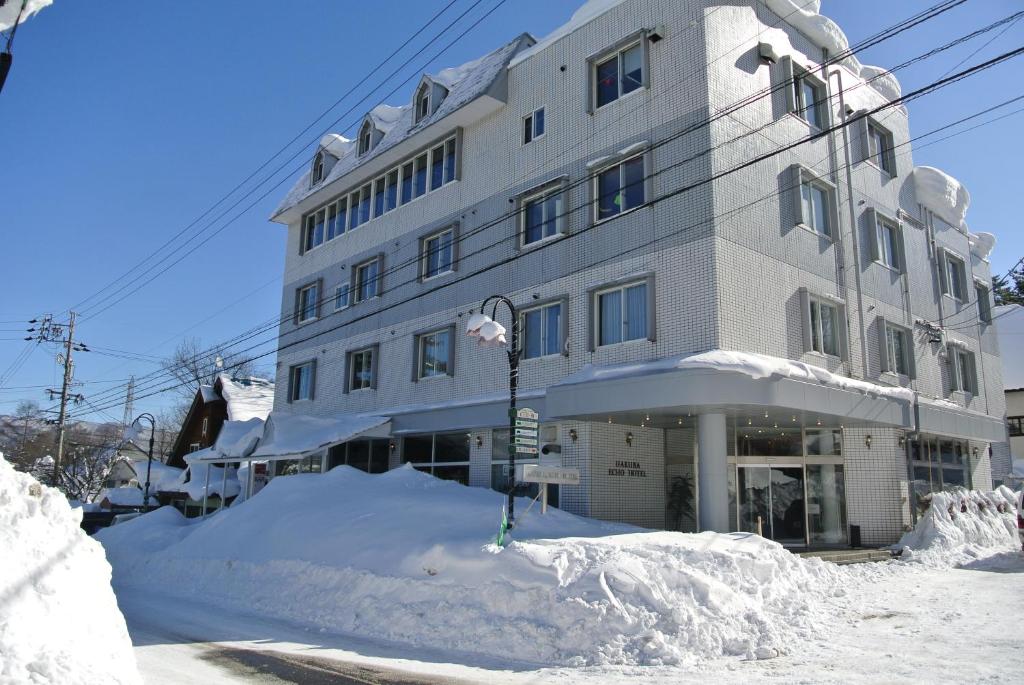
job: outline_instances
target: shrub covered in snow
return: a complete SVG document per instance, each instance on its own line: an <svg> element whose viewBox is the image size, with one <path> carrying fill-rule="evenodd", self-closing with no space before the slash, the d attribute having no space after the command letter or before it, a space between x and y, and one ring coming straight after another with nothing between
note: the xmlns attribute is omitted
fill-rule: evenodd
<svg viewBox="0 0 1024 685"><path fill-rule="evenodd" d="M778 545L755 536L654 532L577 517L555 509L542 518L536 510L521 518L509 547L494 546L503 497L500 493L439 480L407 467L376 476L341 466L324 475L299 475L275 479L255 498L203 520L187 520L168 507L98 533L115 569L115 583L182 588L180 578L189 578L188 593L225 606L292 620L315 628L542 664L684 664L723 654L762 658L788 651L826 629L822 603L844 593L844 579L836 566L793 556Z"/></svg>
<svg viewBox="0 0 1024 685"><path fill-rule="evenodd" d="M0 634L0 683L137 683L139 678L127 630L110 586L111 571L100 546L80 529L81 509L72 509L60 491L42 485L29 475L17 472L0 456Z"/></svg>
<svg viewBox="0 0 1024 685"><path fill-rule="evenodd" d="M902 537L896 546L903 549L902 559L939 567L965 564L972 560L1001 552L1018 550L1020 546L1017 530L1016 496L1008 487L1000 486L997 490L988 492L960 489L930 494L930 505L913 530Z"/></svg>

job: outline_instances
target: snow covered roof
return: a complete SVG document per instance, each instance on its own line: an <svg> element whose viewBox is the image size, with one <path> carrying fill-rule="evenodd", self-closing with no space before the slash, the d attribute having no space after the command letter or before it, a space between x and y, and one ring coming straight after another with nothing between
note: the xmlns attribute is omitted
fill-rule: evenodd
<svg viewBox="0 0 1024 685"><path fill-rule="evenodd" d="M952 226L966 230L965 218L970 202L970 195L964 186L956 179L939 169L928 166L918 166L913 169L913 180L918 202L926 207Z"/></svg>
<svg viewBox="0 0 1024 685"><path fill-rule="evenodd" d="M207 385L200 385L199 390L201 396L204 403L210 403L220 401L222 398L218 396L214 389L211 385Z"/></svg>
<svg viewBox="0 0 1024 685"><path fill-rule="evenodd" d="M225 374L221 374L218 378L220 394L227 403L227 412L229 421L247 421L254 418L265 419L273 407L275 383L258 377L232 378Z"/></svg>
<svg viewBox="0 0 1024 685"><path fill-rule="evenodd" d="M248 456L253 450L263 434L264 420L256 416L245 421L228 421L223 424L213 447L214 451L223 456L240 458Z"/></svg>
<svg viewBox="0 0 1024 685"><path fill-rule="evenodd" d="M251 457L267 458L293 457L311 452L329 445L344 442L365 432L389 423L388 417L369 415L351 415L328 418L278 412L272 412L268 418L264 430L263 437Z"/></svg>
<svg viewBox="0 0 1024 685"><path fill-rule="evenodd" d="M1003 385L1007 390L1024 388L1024 357L1016 352L1024 337L1024 307L1016 304L996 306L993 311L993 319L996 323L996 328L1002 364L1003 380Z"/></svg>
<svg viewBox="0 0 1024 685"><path fill-rule="evenodd" d="M339 134L333 133L328 133L321 138L320 144L320 148L337 158L341 158L351 150L354 144L352 141Z"/></svg>
<svg viewBox="0 0 1024 685"><path fill-rule="evenodd" d="M154 459L150 466L147 459L137 459L132 462L132 466L136 474L139 485L144 485L148 466L150 475L150 492L153 493L165 490L174 490L173 485L184 470L166 464Z"/></svg>
<svg viewBox="0 0 1024 685"><path fill-rule="evenodd" d="M0 3L0 31L5 31L13 26L16 20L20 24L45 7L51 5L53 0L27 0L22 8L22 2L18 2ZM21 15L19 20L18 16L20 11Z"/></svg>
<svg viewBox="0 0 1024 685"><path fill-rule="evenodd" d="M272 218L292 207L313 193L347 174L431 124L441 120L458 109L486 93L502 73L512 56L520 50L525 40L534 40L527 34L522 34L512 41L485 56L456 67L443 70L431 78L449 89L449 93L432 114L418 122L414 122L411 104L401 106L377 105L367 115L384 135L373 150L361 156L355 154L354 146L348 145L342 150L335 146L342 155L322 182L311 187L309 169L299 178L274 212Z"/></svg>
<svg viewBox="0 0 1024 685"><path fill-rule="evenodd" d="M143 506L143 490L137 487L119 487L104 489L97 495L96 500L101 503L106 500L112 506ZM150 496L150 504L156 504L157 502L155 498ZM151 492L156 492L154 491L151 485Z"/></svg>

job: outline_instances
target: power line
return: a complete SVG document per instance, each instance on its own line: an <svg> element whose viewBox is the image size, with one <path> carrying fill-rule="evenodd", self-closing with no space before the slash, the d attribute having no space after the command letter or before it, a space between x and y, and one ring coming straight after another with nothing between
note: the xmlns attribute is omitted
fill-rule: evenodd
<svg viewBox="0 0 1024 685"><path fill-rule="evenodd" d="M883 105L834 125L818 133L789 144L695 183L681 187L650 201L643 206L650 206L694 189L724 176L752 166L796 147L853 124L884 109L908 102L1006 60L1024 53L1023 47L953 76L937 81L913 92L890 101ZM338 325L281 345L275 351L279 352L335 331L344 327L402 305L499 267L523 257L521 252L437 286L428 291L384 306ZM666 238L708 223L702 221L679 228L667 236L661 236L627 250L626 254L643 249ZM619 217L614 217L607 221L591 225L567 236L562 240L573 240L598 227L606 226ZM725 213L732 214L793 189L784 188ZM149 397L184 385L179 383L141 395L136 398ZM571 212L590 207L589 202L574 208ZM624 253L619 253L607 259L620 259ZM924 135L931 135L947 127L943 127ZM910 144L915 138L894 147ZM601 262L586 266L592 268ZM546 245L538 249L546 249ZM267 356L269 352L259 356Z"/></svg>
<svg viewBox="0 0 1024 685"><path fill-rule="evenodd" d="M690 127L667 139L657 144L659 145L664 144L680 136L707 125L711 121L717 118L738 110L740 106L745 106L754 102L750 96L731 106L726 108L723 111L703 122L698 122L698 124ZM953 45L958 44L967 38L965 37L952 42L943 48L931 51L915 58L893 69L895 70L901 68L906 65L935 54L943 49L947 49ZM486 223L470 232L459 237L461 241L470 235L481 231L502 221L512 214L501 216L494 220ZM879 35L885 35L887 34L894 35L901 26L906 24L909 20L904 21L880 33ZM778 90L779 88L788 86L788 84L780 84L780 86L771 87L762 91L762 95L770 95L774 90ZM243 334L235 339L235 343L249 339L254 336L252 334L248 335ZM291 317L286 316L279 320L273 320L275 328L280 323ZM591 177L582 179L573 185L578 185L589 181ZM213 350L208 354L218 353L222 351L223 345ZM261 326L255 328L255 336L262 332ZM401 264L385 271L394 271L401 267ZM837 55L834 59L837 61L844 58L844 55ZM482 249L489 249L503 241L487 246ZM321 303L325 302L330 298L325 297L320 298ZM981 32L975 32L967 36L971 37L979 34ZM263 344L269 344L272 340L266 340ZM854 88L861 87L860 83L847 91ZM683 164L695 158L691 158L682 162ZM666 169L661 169L658 173L663 173ZM775 122L770 122L766 126L770 125ZM705 154L710 151L706 151L700 154ZM913 16L912 20L918 18ZM998 21L995 25L999 25ZM408 262L403 265L408 265ZM262 329L267 331L267 328ZM830 97L837 97L836 95ZM951 3L945 3L948 5Z"/></svg>

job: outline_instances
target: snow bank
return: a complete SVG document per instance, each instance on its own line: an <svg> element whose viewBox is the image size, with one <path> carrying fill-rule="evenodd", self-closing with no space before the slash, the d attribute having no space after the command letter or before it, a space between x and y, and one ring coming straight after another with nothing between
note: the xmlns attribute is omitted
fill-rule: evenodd
<svg viewBox="0 0 1024 685"><path fill-rule="evenodd" d="M18 473L0 457L0 549L4 550L0 567L0 683L140 683L127 630L110 587L110 568L100 546L80 529L81 509L73 510L59 491L42 485L27 474Z"/></svg>
<svg viewBox="0 0 1024 685"><path fill-rule="evenodd" d="M868 395L913 402L914 392L906 388L880 385L835 374L823 368L792 360L753 353L725 350L713 350L693 355L672 357L651 361L602 366L587 364L580 371L565 378L555 385L568 385L592 381L647 375L681 369L708 369L741 373L756 379L779 377L817 383L845 390L858 392Z"/></svg>
<svg viewBox="0 0 1024 685"><path fill-rule="evenodd" d="M192 453L185 456L186 461L189 465L183 472L180 477L168 490L187 493L190 498L197 501L203 499L204 495L211 497L220 496L222 489L225 498L237 496L241 491L236 468L215 466L199 460L199 455L212 452L208 449Z"/></svg>
<svg viewBox="0 0 1024 685"><path fill-rule="evenodd" d="M19 0L15 0L0 5L0 31L5 31L13 26L15 22L22 23L30 17L42 9L52 4L52 0L27 0L22 11L22 2ZM21 13L20 20L18 17L20 11Z"/></svg>
<svg viewBox="0 0 1024 685"><path fill-rule="evenodd" d="M1002 552L1020 550L1016 518L1016 497L1008 487L1002 486L989 492L961 489L930 494L930 506L912 531L904 535L895 547L903 549L902 559L935 567L959 566L974 560Z"/></svg>
<svg viewBox="0 0 1024 685"><path fill-rule="evenodd" d="M180 589L180 577L189 577L188 593L225 606L299 622L309 627L465 653L550 665L634 664L688 664L724 654L760 659L793 650L827 629L828 614L820 604L845 593L846 581L836 566L795 557L775 543L745 534L646 532L633 527L584 519L556 510L543 517L520 502L520 523L508 548L493 546L503 499L500 493L439 480L408 467L375 476L340 466L328 473L275 478L257 497L203 520L188 521L169 507L99 532L120 584Z"/></svg>

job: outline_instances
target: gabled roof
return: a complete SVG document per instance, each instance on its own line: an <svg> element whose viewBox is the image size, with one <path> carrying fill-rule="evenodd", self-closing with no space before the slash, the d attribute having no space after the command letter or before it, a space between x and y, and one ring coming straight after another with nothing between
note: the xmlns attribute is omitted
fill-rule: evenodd
<svg viewBox="0 0 1024 685"><path fill-rule="evenodd" d="M402 142L427 126L444 118L487 92L498 79L503 76L508 63L515 54L533 41L532 37L524 33L510 42L485 56L456 67L443 70L430 78L448 89L449 93L433 113L418 122L414 122L412 105L397 107L379 104L366 115L384 135L377 145L369 152L361 156L355 154L354 147L350 147L334 166L322 182L310 187L310 169L299 178L273 213L272 219L294 206L313 193L355 170L360 166L385 151Z"/></svg>

